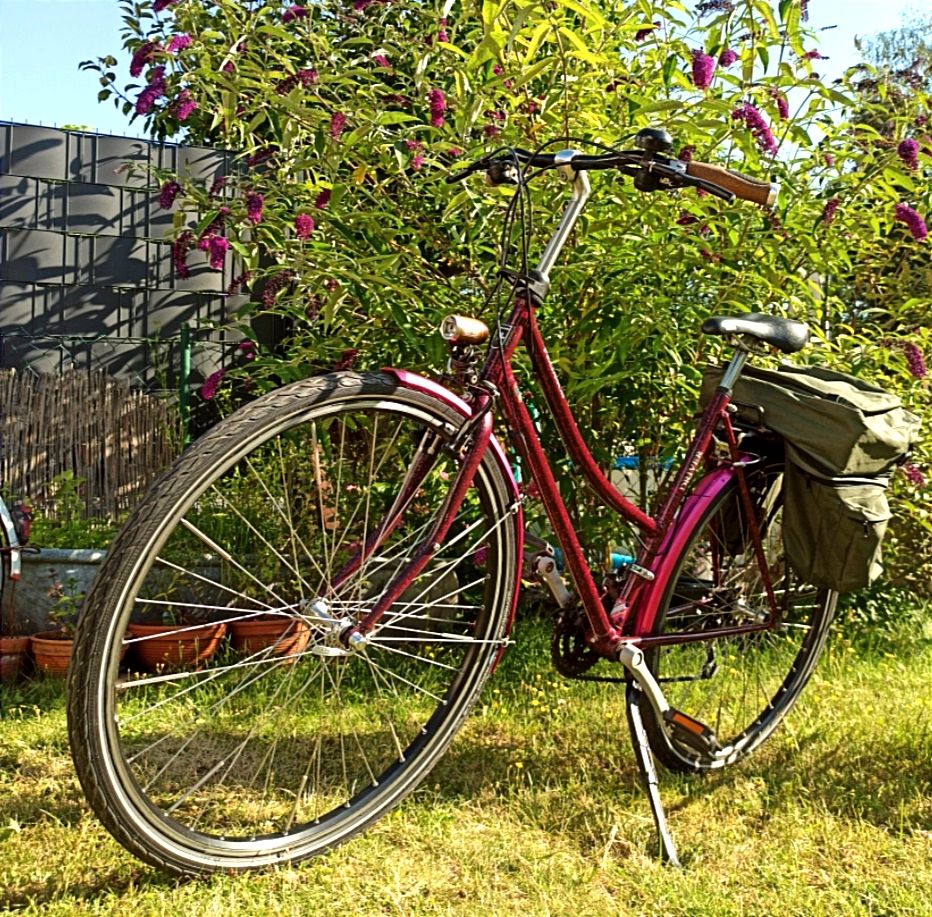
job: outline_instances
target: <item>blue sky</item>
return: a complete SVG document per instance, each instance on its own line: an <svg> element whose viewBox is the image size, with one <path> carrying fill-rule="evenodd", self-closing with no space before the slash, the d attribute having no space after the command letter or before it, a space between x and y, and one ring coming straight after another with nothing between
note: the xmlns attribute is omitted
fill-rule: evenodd
<svg viewBox="0 0 932 917"><path fill-rule="evenodd" d="M0 0L0 119L49 125L76 124L100 131L137 136L141 134L110 103L98 104L95 97L99 88L94 74L77 70L80 61L110 53L120 56L120 9L117 0ZM898 26L903 10L929 8L926 0L810 0L810 25L822 29L820 47L831 59L820 68L825 75L837 74L853 60L853 41L855 34L867 35ZM126 73L125 59L122 72Z"/></svg>

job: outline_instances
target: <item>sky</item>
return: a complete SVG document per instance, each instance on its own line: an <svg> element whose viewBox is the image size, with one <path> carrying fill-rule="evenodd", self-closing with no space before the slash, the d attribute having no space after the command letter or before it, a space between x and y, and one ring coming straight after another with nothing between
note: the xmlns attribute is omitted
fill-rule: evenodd
<svg viewBox="0 0 932 917"><path fill-rule="evenodd" d="M110 53L121 59L123 76L127 71L119 37L121 23L119 0L0 0L0 120L59 126L76 124L96 131L141 137L141 121L134 126L108 102L98 105L96 98L99 87L95 73L78 70L80 61ZM853 43L856 33L864 36L899 26L901 14L908 9L929 10L932 0L809 0L810 26L820 30L820 50L831 59L819 68L825 77L836 76L855 60Z"/></svg>

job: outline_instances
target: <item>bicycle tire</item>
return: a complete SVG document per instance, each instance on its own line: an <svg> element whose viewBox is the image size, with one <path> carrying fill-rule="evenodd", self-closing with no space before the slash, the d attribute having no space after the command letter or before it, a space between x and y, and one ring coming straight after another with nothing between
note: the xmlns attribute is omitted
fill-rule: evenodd
<svg viewBox="0 0 932 917"><path fill-rule="evenodd" d="M671 706L713 729L719 748L699 749L672 737L650 706L642 705L645 727L654 756L671 771L687 772L715 770L741 760L766 740L792 708L812 673L825 644L837 599L837 593L801 584L786 561L782 541L783 463L770 463L748 469L747 475L774 590L782 614L774 629L748 635L652 648L644 655ZM750 547L751 541L736 481L732 481L709 502L680 558L661 603L652 634L663 635L751 623L762 620L770 613L759 565Z"/></svg>
<svg viewBox="0 0 932 917"><path fill-rule="evenodd" d="M298 382L261 397L221 422L185 452L155 484L117 537L92 587L79 625L69 679L68 719L73 759L86 797L105 826L130 852L162 869L182 875L240 871L309 858L349 839L394 807L423 779L452 741L505 645L519 572L519 518L513 489L488 449L449 534L422 575L388 610L363 650L350 651L310 606L324 595L333 618L358 622L424 537L457 464L442 448L463 426L461 414L433 397L400 387L389 374L339 373ZM283 619L299 648L282 638L236 651L229 643L207 661L164 657L153 675L137 675L143 640L127 630L134 617L184 602L201 617L232 627L237 620L271 616ZM434 461L386 542L333 595L325 589L385 515L404 473L434 448Z"/></svg>

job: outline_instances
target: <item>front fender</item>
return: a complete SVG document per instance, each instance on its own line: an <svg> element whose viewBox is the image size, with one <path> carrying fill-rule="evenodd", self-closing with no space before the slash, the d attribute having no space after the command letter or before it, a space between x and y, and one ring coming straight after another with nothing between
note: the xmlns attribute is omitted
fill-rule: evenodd
<svg viewBox="0 0 932 917"><path fill-rule="evenodd" d="M405 370L384 367L381 371L394 377L399 385L407 389L420 392L435 398L456 411L465 418L472 417L472 409L463 399L435 381ZM490 439L490 448L514 499L520 499L519 489L501 443L493 434Z"/></svg>

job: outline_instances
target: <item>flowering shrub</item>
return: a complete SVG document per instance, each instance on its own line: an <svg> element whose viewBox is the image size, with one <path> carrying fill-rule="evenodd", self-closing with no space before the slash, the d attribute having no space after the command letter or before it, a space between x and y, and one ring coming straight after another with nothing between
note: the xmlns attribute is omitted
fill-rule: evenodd
<svg viewBox="0 0 932 917"><path fill-rule="evenodd" d="M505 144L530 148L568 136L628 147L637 129L660 124L669 130L682 157L719 164L784 183L774 220L752 207L692 193L644 195L616 176L593 174L594 198L539 317L567 391L604 462L634 443L646 459L669 448L692 413L699 364L718 346L697 333L708 313L759 310L809 318L817 334L809 358L886 376L917 408L925 403L927 381L911 375L904 350L879 345L891 336L924 348L931 277L925 225L930 210L928 96L918 87L891 104L880 91L885 75L864 68L839 85L824 84L815 69L822 57L800 0L740 0L683 6L670 0L561 0L488 4L355 0L286 3L269 0L142 0L123 4L126 81L115 56L87 64L101 72L101 99L111 99L155 135L239 151L237 170L210 186L159 174L159 201L178 215L171 257L181 277L196 257L218 266L226 244L242 263L229 290L248 289L253 304L238 318L246 324L273 312L280 333L263 339L248 369L255 390L338 365L440 367L445 353L435 330L444 312L478 309L494 268L499 221L510 191L444 181L458 163ZM541 181L535 223L543 232L556 218L555 184Z"/></svg>

